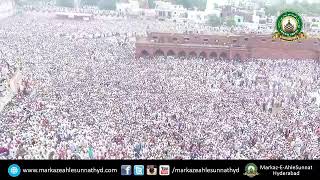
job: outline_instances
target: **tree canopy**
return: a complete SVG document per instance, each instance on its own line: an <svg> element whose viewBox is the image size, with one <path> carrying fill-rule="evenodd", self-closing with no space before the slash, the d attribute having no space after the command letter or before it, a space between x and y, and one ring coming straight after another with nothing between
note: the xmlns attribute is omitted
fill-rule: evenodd
<svg viewBox="0 0 320 180"><path fill-rule="evenodd" d="M193 9L204 10L206 7L207 0L176 0L176 4L182 5L186 8L189 9Z"/></svg>
<svg viewBox="0 0 320 180"><path fill-rule="evenodd" d="M81 5L93 6L97 6L100 0L82 0L81 3Z"/></svg>
<svg viewBox="0 0 320 180"><path fill-rule="evenodd" d="M320 15L320 3L308 3L304 1L304 2L297 2L290 4L285 4L287 3L283 0L279 0L278 3L275 4L271 6L266 6L266 14L276 16L278 12L280 12L286 10L292 10L302 14L313 15L313 16Z"/></svg>
<svg viewBox="0 0 320 180"><path fill-rule="evenodd" d="M116 8L116 6L117 0L99 0L98 5L99 9L110 10L115 10Z"/></svg>
<svg viewBox="0 0 320 180"><path fill-rule="evenodd" d="M226 24L226 26L231 27L235 26L236 24L235 20L233 19L235 18L230 17L225 20Z"/></svg>
<svg viewBox="0 0 320 180"><path fill-rule="evenodd" d="M56 0L56 4L57 6L70 7L74 7L74 3L73 0Z"/></svg>
<svg viewBox="0 0 320 180"><path fill-rule="evenodd" d="M218 17L215 15L210 15L208 20L208 24L214 27L220 26L222 22L222 19Z"/></svg>
<svg viewBox="0 0 320 180"><path fill-rule="evenodd" d="M98 9L115 10L116 8L116 6L117 0L82 0L81 2L81 6L96 6L100 8ZM69 7L73 7L74 5L73 0L57 0L56 3L58 6Z"/></svg>
<svg viewBox="0 0 320 180"><path fill-rule="evenodd" d="M155 8L155 0L148 0L148 4L149 8Z"/></svg>

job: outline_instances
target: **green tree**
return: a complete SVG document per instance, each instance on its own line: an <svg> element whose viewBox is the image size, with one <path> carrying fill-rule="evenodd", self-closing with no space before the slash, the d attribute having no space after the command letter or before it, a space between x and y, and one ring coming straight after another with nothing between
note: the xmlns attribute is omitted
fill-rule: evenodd
<svg viewBox="0 0 320 180"><path fill-rule="evenodd" d="M287 6L286 9L294 10L295 11L302 14L312 15L317 16L315 15L320 15L320 4L318 3L314 4L306 3L308 2L304 2L300 3L294 3Z"/></svg>
<svg viewBox="0 0 320 180"><path fill-rule="evenodd" d="M93 6L97 6L99 2L99 0L82 0L81 3L83 5Z"/></svg>
<svg viewBox="0 0 320 180"><path fill-rule="evenodd" d="M283 9L284 9L286 5L286 1L284 0L279 0L275 1L275 3L269 6L266 6L265 9L266 15L271 16L276 16L278 12L279 12Z"/></svg>
<svg viewBox="0 0 320 180"><path fill-rule="evenodd" d="M117 0L99 0L98 5L98 6L100 9L111 10L116 10L116 6Z"/></svg>
<svg viewBox="0 0 320 180"><path fill-rule="evenodd" d="M52 0L14 0L17 5L39 5L43 4L42 5L50 3Z"/></svg>
<svg viewBox="0 0 320 180"><path fill-rule="evenodd" d="M206 9L207 1L208 0L199 0L194 2L196 2L196 7L200 10L205 10Z"/></svg>
<svg viewBox="0 0 320 180"><path fill-rule="evenodd" d="M220 18L215 15L210 15L208 20L208 24L214 27L220 26L221 24L221 18Z"/></svg>
<svg viewBox="0 0 320 180"><path fill-rule="evenodd" d="M74 7L74 3L73 0L56 0L56 4L57 6L68 7Z"/></svg>
<svg viewBox="0 0 320 180"><path fill-rule="evenodd" d="M148 4L149 8L153 8L151 9L155 8L155 0L148 0Z"/></svg>
<svg viewBox="0 0 320 180"><path fill-rule="evenodd" d="M276 3L270 6L265 7L265 11L267 15L271 15L276 16L278 12L280 12L286 10L292 10L297 12L301 14L313 15L315 16L320 15L320 3L315 3L311 4L304 1L305 2L300 2L296 1L295 3L289 4L285 4L287 3L283 0L280 0Z"/></svg>
<svg viewBox="0 0 320 180"><path fill-rule="evenodd" d="M206 4L207 0L176 0L176 4L182 5L186 8L189 9L193 9L197 8L199 10L204 10L206 8Z"/></svg>
<svg viewBox="0 0 320 180"><path fill-rule="evenodd" d="M231 27L235 26L236 25L236 21L235 23L234 18L230 17L228 18L227 18L225 22L226 22L226 26Z"/></svg>

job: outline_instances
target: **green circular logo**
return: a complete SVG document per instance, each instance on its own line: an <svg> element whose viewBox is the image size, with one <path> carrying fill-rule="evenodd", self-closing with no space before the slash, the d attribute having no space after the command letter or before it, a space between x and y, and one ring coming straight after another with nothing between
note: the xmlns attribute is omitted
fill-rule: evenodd
<svg viewBox="0 0 320 180"><path fill-rule="evenodd" d="M260 174L256 171L258 171L258 167L253 163L250 163L245 166L245 171L244 175L248 176L249 177L253 177L258 175Z"/></svg>
<svg viewBox="0 0 320 180"><path fill-rule="evenodd" d="M298 35L302 32L303 24L302 18L296 13L294 12L288 11L283 13L277 18L276 25L277 30L282 36L287 37L294 37Z"/></svg>

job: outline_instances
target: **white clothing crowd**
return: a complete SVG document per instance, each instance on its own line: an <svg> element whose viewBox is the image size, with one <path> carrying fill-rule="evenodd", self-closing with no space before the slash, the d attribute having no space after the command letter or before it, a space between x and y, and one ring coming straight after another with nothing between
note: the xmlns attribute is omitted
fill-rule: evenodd
<svg viewBox="0 0 320 180"><path fill-rule="evenodd" d="M209 59L162 57L134 59L134 49L135 35L144 35L148 31L177 31L175 25L165 22L129 19L80 21L57 19L51 16L42 16L36 13L28 13L11 17L0 22L1 62L9 62L10 66L20 66L26 86L25 91L16 95L0 114L0 159L320 159L320 111L319 106L320 64L312 60L283 60L251 59L241 62ZM188 31L187 27L180 27L182 31ZM95 34L102 35L95 38Z"/></svg>

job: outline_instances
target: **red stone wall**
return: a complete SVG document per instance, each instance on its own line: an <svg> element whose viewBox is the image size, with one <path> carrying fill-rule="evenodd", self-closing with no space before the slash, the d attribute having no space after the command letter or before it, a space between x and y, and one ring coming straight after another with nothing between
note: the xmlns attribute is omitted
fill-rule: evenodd
<svg viewBox="0 0 320 180"><path fill-rule="evenodd" d="M271 36L245 35L222 36L214 35L197 35L162 33L150 33L147 37L140 39L136 42L136 57L161 55L168 56L166 55L180 56L185 54L188 56L201 56L207 58L212 58L239 59L255 58L288 59L320 59L320 39L310 39L293 42L287 42L279 40L274 40Z"/></svg>

